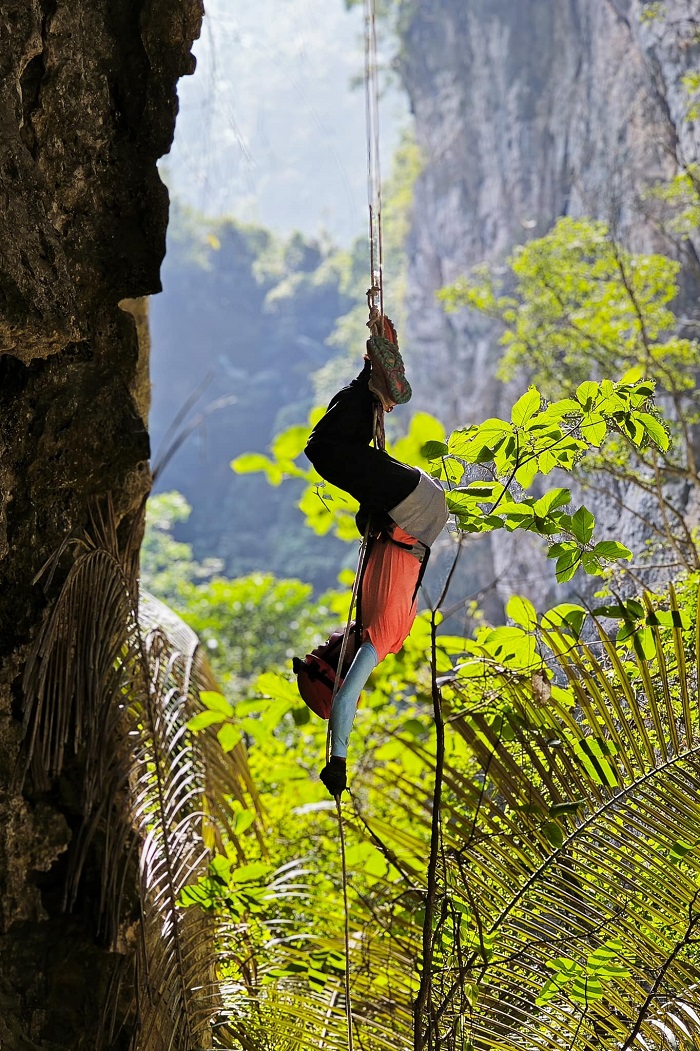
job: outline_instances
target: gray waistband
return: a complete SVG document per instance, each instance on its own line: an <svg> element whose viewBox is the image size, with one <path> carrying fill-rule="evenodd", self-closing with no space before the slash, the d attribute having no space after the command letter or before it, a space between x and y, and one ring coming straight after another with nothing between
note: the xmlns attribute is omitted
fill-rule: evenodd
<svg viewBox="0 0 700 1051"><path fill-rule="evenodd" d="M410 535L415 537L429 548L443 529L449 517L443 489L439 482L431 478L421 469L418 486L402 501L389 511L391 518Z"/></svg>

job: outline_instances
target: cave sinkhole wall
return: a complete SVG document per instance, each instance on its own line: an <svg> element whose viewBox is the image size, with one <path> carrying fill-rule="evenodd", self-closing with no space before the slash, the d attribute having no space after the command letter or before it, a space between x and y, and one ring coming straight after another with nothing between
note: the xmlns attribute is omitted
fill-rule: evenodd
<svg viewBox="0 0 700 1051"><path fill-rule="evenodd" d="M87 881L77 909L67 917L60 910L63 859L76 822L71 792L82 776L80 755L71 761L70 775L48 793L37 792L29 782L20 794L12 781L20 744L21 680L26 656L66 571L62 565L50 585L33 583L36 574L68 535L81 534L95 501L111 495L121 531L131 529L150 485L147 421L148 379L131 304L120 303L159 291L169 199L156 170L156 160L170 148L177 109L176 80L195 69L190 47L200 30L202 0L4 0L0 9L0 578L0 1045L7 1051L23 1048L94 1048L117 953L108 952L95 937L96 872ZM129 1043L129 1017L117 1014L115 1046ZM120 954L129 957L128 938Z"/></svg>
<svg viewBox="0 0 700 1051"><path fill-rule="evenodd" d="M546 233L561 215L587 215L613 222L633 250L674 252L644 205L643 190L700 157L700 121L689 121L683 75L700 67L700 6L697 0L664 0L658 17L646 21L641 0L421 0L402 4L399 69L410 99L424 167L415 189L415 205L409 240L407 362L419 394L414 404L437 414L450 428L505 414L528 380L525 376L508 388L495 379L500 331L488 320L469 311L446 315L435 298L436 291L480 263L501 264L514 245ZM539 605L565 598L543 566L543 554L527 536L515 539L498 533L462 558L469 570L463 590L473 593L495 581L503 598L514 592L529 594ZM598 510L600 536L613 535L637 551L644 545L644 530L635 514L601 506ZM700 288L699 237L691 238L682 253L682 312L697 319ZM682 486L676 496L681 506L689 494Z"/></svg>

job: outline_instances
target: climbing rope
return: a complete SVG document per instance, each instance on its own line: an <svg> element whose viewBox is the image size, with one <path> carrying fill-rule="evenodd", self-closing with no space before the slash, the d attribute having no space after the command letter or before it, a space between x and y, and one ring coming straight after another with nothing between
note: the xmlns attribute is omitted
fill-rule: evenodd
<svg viewBox="0 0 700 1051"><path fill-rule="evenodd" d="M341 807L340 795L338 793L335 798L340 840L340 852L341 856L344 911L345 970L345 994L348 1040L348 1051L353 1051L352 1003L351 999L349 943L350 939L348 898L347 889L348 882L347 875L344 828Z"/></svg>
<svg viewBox="0 0 700 1051"><path fill-rule="evenodd" d="M382 320L384 312L383 291L382 197L381 184L379 117L379 96L375 0L364 0L365 28L364 76L365 90L367 157L367 186L369 219L370 287L367 292L369 315L369 327L374 335L383 330ZM348 1041L348 1051L353 1051L353 1021L350 973L350 929L344 825L341 804L341 794L336 794L335 799L341 860L344 914L345 980L345 999ZM352 625L353 614L356 608L367 554L370 526L368 522L360 550L347 621L344 632L331 699L331 709L339 687ZM385 449L385 438L382 405L377 403L374 410L373 439L376 448ZM326 742L326 764L330 759L330 722Z"/></svg>
<svg viewBox="0 0 700 1051"><path fill-rule="evenodd" d="M353 1035L352 1006L350 980L349 915L344 827L341 806L341 793L334 796L339 833L344 911L345 986L345 999L348 1040L348 1051L353 1051ZM368 544L369 532L368 522L360 550L347 621L344 632L331 698L331 710L339 687L352 625L353 613L356 607ZM326 764L330 763L330 753L331 731L329 722L326 741Z"/></svg>
<svg viewBox="0 0 700 1051"><path fill-rule="evenodd" d="M335 798L341 860L344 913L345 983L345 994L348 1040L348 1051L353 1051L352 1005L350 979L350 946L348 894L348 886L345 845L344 825L341 806L341 795L337 794ZM331 698L331 709L339 687L352 625L353 614L356 608L368 549L370 522L368 521L361 545L348 616L345 627ZM374 415L373 439L376 448L384 448L383 410L380 405L376 405ZM329 722L326 741L326 765L330 759L330 747L331 735Z"/></svg>
<svg viewBox="0 0 700 1051"><path fill-rule="evenodd" d="M364 72L366 124L367 166L367 185L369 220L370 268L370 287L367 294L370 311L375 308L379 315L383 315L383 256L382 233L382 198L380 152L379 94L375 0L364 0L365 24L365 68Z"/></svg>

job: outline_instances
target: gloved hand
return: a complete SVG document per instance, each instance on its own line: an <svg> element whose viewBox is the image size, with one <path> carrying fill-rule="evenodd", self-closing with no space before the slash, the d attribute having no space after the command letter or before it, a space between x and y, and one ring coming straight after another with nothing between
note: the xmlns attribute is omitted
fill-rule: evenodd
<svg viewBox="0 0 700 1051"><path fill-rule="evenodd" d="M331 756L329 763L323 769L320 773L320 778L332 796L338 796L347 789L346 772L346 759L336 756Z"/></svg>

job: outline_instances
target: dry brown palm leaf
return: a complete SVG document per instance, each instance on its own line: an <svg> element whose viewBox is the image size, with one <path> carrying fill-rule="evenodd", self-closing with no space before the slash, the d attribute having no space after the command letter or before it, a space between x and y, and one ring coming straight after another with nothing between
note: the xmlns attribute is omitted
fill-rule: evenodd
<svg viewBox="0 0 700 1051"><path fill-rule="evenodd" d="M256 799L242 746L225 755L212 734L192 734L186 723L203 709L199 691L215 687L205 656L189 629L148 599L142 625L137 594L137 546L132 535L121 545L109 502L102 513L95 513L88 534L59 551L52 572L71 547L74 555L63 586L28 662L25 683L26 774L43 790L70 776L78 788L80 821L72 847L65 903L70 908L79 891L82 874L91 859L103 876L100 912L108 940L119 941L122 891L134 878L135 858L139 855L141 931L133 1047L148 1051L152 1048L211 1046L210 1024L219 1004L212 964L214 933L211 918L177 903L182 889L205 872L211 845L225 840L242 852L231 827L232 800L255 808ZM114 1003L125 994L115 986L111 996ZM120 1022L115 1011L112 1029Z"/></svg>

